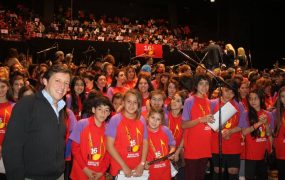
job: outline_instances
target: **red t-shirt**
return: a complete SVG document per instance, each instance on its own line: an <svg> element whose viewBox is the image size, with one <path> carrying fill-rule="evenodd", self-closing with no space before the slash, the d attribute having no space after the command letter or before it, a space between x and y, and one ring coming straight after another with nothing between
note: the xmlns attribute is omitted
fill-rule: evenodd
<svg viewBox="0 0 285 180"><path fill-rule="evenodd" d="M0 103L0 145L1 147L4 139L4 136L6 132L7 126L7 125L9 121L10 117L14 104L15 103L10 102L6 102L4 103Z"/></svg>
<svg viewBox="0 0 285 180"><path fill-rule="evenodd" d="M106 135L115 139L114 145L116 149L129 168L133 170L140 164L141 160L142 151L143 145L143 140L147 138L147 131L145 123L143 118L137 119L129 119L122 114L123 113L118 113L112 117L107 127L106 131ZM111 157L111 162L110 175L116 176L121 169L122 169L120 165Z"/></svg>
<svg viewBox="0 0 285 180"><path fill-rule="evenodd" d="M73 179L88 180L87 176L81 171L86 167L96 172L100 172L105 173L109 165L110 160L110 156L106 151L106 138L104 134L105 132L105 126L104 122L100 128L95 123L94 115L89 118L79 121L71 134L70 138L73 142L72 143L72 153L74 157L72 170L70 177ZM101 180L105 179L104 175L99 179Z"/></svg>
<svg viewBox="0 0 285 180"><path fill-rule="evenodd" d="M261 131L260 136L256 138L252 137L250 133L246 135L245 148L246 146L245 153L245 159L250 160L260 160L264 159L265 152L268 148L268 138L266 134L265 126L264 124L260 126L259 129ZM266 114L268 119L268 123L269 125L272 120L271 117L267 111L261 110L258 112L257 113L257 114L259 118L262 114Z"/></svg>
<svg viewBox="0 0 285 180"><path fill-rule="evenodd" d="M168 96L164 102L164 105L167 106L170 104L171 100L170 96L169 98Z"/></svg>
<svg viewBox="0 0 285 180"><path fill-rule="evenodd" d="M185 129L184 134L184 157L187 159L194 159L207 158L211 157L211 128L206 124L202 123L198 123L196 126L189 128ZM210 114L210 101L205 97L206 98L201 98L194 95L186 100L185 105L184 103L184 110L190 108L185 108L185 107L190 105L187 103L189 103L193 104L191 109L187 112L185 112L190 114L191 119L187 119L190 120L196 120L200 117L203 117ZM184 111L183 112L183 120L185 121L188 120L184 118Z"/></svg>
<svg viewBox="0 0 285 180"><path fill-rule="evenodd" d="M177 117L173 117L172 113L170 112L169 111L168 118L168 126L172 133L175 139L176 143L176 147L178 147L180 145L183 135L183 130L181 125L182 123L182 115L180 115Z"/></svg>
<svg viewBox="0 0 285 180"><path fill-rule="evenodd" d="M133 89L134 88L136 84L138 79L137 78L133 80L131 80L126 82L126 86L130 89Z"/></svg>
<svg viewBox="0 0 285 180"><path fill-rule="evenodd" d="M225 154L240 154L241 152L241 132L237 132L237 133L232 134L229 139L226 139L222 138L222 153ZM237 112L236 114L231 117L224 126L223 130L229 130L234 128L238 126L242 109L239 107L237 102L232 100L230 103L236 108ZM219 136L218 138L219 133L217 132L213 132L212 137L212 153L217 154L219 153ZM217 112L219 109L219 103L216 103L216 105L214 108L214 112ZM226 103L221 102L221 106L222 106Z"/></svg>
<svg viewBox="0 0 285 180"><path fill-rule="evenodd" d="M144 98L143 96L142 102L142 106L146 106L146 103L148 99L149 101L149 97Z"/></svg>
<svg viewBox="0 0 285 180"><path fill-rule="evenodd" d="M167 137L169 136L164 131L167 129L163 130L162 128L166 128L161 126L160 126L158 131L157 132L153 132L149 130L148 131L149 141L149 145L147 159L148 162L160 158L169 154L169 145L171 140ZM170 162L168 159L167 160L150 165L149 170L149 180L159 180L157 179L169 180L171 179ZM167 127L168 131L170 130Z"/></svg>

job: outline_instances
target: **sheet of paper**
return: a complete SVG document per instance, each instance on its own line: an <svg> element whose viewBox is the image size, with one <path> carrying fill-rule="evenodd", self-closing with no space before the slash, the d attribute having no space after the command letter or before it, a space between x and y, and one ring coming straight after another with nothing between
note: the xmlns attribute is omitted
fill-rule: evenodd
<svg viewBox="0 0 285 180"><path fill-rule="evenodd" d="M237 114L237 111L235 107L229 102L227 102L221 109L221 121L222 127L236 112ZM217 111L214 115L215 122L213 123L208 123L209 126L215 131L217 131L219 128L219 111Z"/></svg>
<svg viewBox="0 0 285 180"><path fill-rule="evenodd" d="M144 174L140 177L135 177L131 176L133 177L127 177L129 178L125 177L125 176L123 172L124 171L120 171L117 177L116 176L116 180L147 180L149 176L149 172L148 170L144 170L143 173Z"/></svg>
<svg viewBox="0 0 285 180"><path fill-rule="evenodd" d="M5 168L3 162L3 158L1 158L0 163L0 173L5 174Z"/></svg>

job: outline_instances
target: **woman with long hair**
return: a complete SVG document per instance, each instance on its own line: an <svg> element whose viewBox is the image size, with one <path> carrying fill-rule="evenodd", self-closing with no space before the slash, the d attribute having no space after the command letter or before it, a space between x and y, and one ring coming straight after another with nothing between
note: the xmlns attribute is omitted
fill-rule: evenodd
<svg viewBox="0 0 285 180"><path fill-rule="evenodd" d="M83 104L86 98L85 89L86 86L85 85L84 79L78 76L75 76L72 80L71 82L70 93L66 95L66 99L67 107L68 108L73 111L75 115L77 120L81 119L81 115L83 107Z"/></svg>
<svg viewBox="0 0 285 180"><path fill-rule="evenodd" d="M266 111L266 108L264 100L264 94L262 90L257 89L251 91L247 97L248 103L248 111L242 115L245 120L243 125L241 125L242 129L242 132L245 137L245 179L257 179L264 180L268 178L266 162L265 161L265 154L268 150L270 154L271 149L269 149L270 140L272 131L274 124L274 119L271 112Z"/></svg>

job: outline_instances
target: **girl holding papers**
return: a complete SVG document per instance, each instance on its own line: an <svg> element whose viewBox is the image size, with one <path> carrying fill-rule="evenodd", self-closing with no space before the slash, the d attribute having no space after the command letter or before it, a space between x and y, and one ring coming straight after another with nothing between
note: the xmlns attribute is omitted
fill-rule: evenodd
<svg viewBox="0 0 285 180"><path fill-rule="evenodd" d="M224 172L225 168L227 168L229 180L238 179L239 173L240 164L241 144L241 131L240 124L242 120L240 117L244 110L242 104L237 101L238 94L237 89L238 91L238 86L234 79L229 79L225 81L229 86L222 87L221 106L222 106L228 102L232 104L237 111L224 125L222 131L222 171ZM213 177L214 180L219 179L219 141L218 132L213 132L212 137L212 160L214 168ZM211 100L211 106L214 112L219 111L219 99Z"/></svg>

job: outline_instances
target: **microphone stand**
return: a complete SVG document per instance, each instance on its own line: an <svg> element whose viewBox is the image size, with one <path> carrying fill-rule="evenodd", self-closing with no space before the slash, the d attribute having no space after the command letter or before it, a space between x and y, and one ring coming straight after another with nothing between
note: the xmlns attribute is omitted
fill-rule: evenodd
<svg viewBox="0 0 285 180"><path fill-rule="evenodd" d="M185 53L178 49L177 50L177 51L193 63L198 66L202 67L208 73L212 75L212 76L215 80L216 81L219 88L219 128L218 135L219 143L218 141L219 147L219 179L223 179L222 170L222 126L221 119L222 121L221 104L221 98L222 96L221 91L222 83L226 85L231 89L233 89L230 85L218 76L212 72L213 71L207 69L207 68L203 66L199 63L198 63L193 59Z"/></svg>

